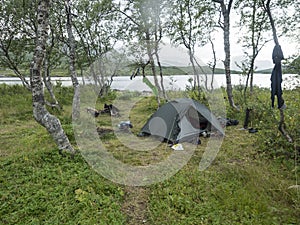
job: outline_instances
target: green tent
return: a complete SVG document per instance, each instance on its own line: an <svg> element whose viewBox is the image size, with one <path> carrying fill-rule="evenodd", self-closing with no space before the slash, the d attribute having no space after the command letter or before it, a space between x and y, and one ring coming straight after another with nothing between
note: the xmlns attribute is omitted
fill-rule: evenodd
<svg viewBox="0 0 300 225"><path fill-rule="evenodd" d="M223 128L218 120L207 107L194 100L186 98L181 98L169 102L160 107L151 117L143 127L140 132L140 136L144 136L151 135L160 137L173 143L183 142L185 141L189 142L193 142L198 141L199 136L202 132L213 131L220 132L223 136L224 134Z"/></svg>

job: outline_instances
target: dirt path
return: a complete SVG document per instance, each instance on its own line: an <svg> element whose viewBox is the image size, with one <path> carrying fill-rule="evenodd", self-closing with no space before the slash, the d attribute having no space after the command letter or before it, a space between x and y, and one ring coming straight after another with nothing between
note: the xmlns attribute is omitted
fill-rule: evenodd
<svg viewBox="0 0 300 225"><path fill-rule="evenodd" d="M148 207L148 201L149 191L144 187L136 187L126 186L125 189L125 198L124 202L122 206L122 211L128 216L128 220L126 224L133 225L141 225L145 224L145 225L149 224L148 219L147 221Z"/></svg>

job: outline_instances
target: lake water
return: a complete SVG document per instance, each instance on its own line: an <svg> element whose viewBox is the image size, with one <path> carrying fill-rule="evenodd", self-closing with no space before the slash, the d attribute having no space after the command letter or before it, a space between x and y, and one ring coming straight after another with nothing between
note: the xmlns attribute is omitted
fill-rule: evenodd
<svg viewBox="0 0 300 225"><path fill-rule="evenodd" d="M144 91L150 91L148 86L142 82L142 77L137 77L132 80L131 81L129 76L124 76L120 77L114 77L113 82L111 88L121 90ZM176 90L183 90L187 85L191 86L189 79L194 77L191 75L175 75L173 76L164 76L164 82L165 88L169 90L171 89ZM282 86L287 89L292 89L300 85L300 79L297 75L291 74L284 74ZM271 83L270 80L270 74L254 74L254 85L265 88L270 88ZM225 75L219 74L214 76L214 87L226 87L226 80ZM19 78L15 77L0 77L0 84L4 83L9 85L22 84ZM71 77L51 77L53 84L56 84L56 82L61 82L63 86L72 86ZM236 74L232 74L232 85L244 85L246 81L246 77ZM152 77L148 77L150 81L154 82L153 81ZM79 79L80 83L82 83L82 79L80 76ZM201 79L204 80L203 76ZM160 77L159 80L160 83Z"/></svg>

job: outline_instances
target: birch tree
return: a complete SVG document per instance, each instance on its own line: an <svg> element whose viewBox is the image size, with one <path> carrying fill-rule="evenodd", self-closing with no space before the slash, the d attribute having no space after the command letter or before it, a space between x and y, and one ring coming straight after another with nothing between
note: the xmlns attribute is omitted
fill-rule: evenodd
<svg viewBox="0 0 300 225"><path fill-rule="evenodd" d="M164 24L163 19L166 19L164 15L166 12L166 7L167 9L166 2L164 1L160 1L159 4L154 4L153 6L154 16L153 20L154 24L154 53L159 70L160 82L162 94L164 99L168 100L168 99L164 85L163 72L162 66L159 55L160 45L162 42L162 38L164 34L165 28Z"/></svg>
<svg viewBox="0 0 300 225"><path fill-rule="evenodd" d="M81 66L85 66L90 67L90 74L89 78L94 82L95 86L100 87L100 93L106 93L107 85L108 84L107 80L110 80L109 75L104 73L101 70L96 72L94 66L95 61L101 64L102 56L112 50L117 40L118 34L117 23L114 19L115 15L111 12L114 4L111 0L103 1L96 1L82 0L73 4L73 14L75 15L72 22L76 32L76 36L78 37L77 48L77 60Z"/></svg>
<svg viewBox="0 0 300 225"><path fill-rule="evenodd" d="M73 87L74 91L73 99L72 116L73 119L79 119L80 113L80 88L77 76L76 67L76 44L72 29L73 23L72 17L73 17L72 13L70 0L65 0L65 8L67 20L66 25L66 27L68 35L69 58L69 69L71 77Z"/></svg>
<svg viewBox="0 0 300 225"><path fill-rule="evenodd" d="M50 133L57 145L60 153L68 152L74 155L75 151L71 145L68 138L65 133L58 118L53 115L49 113L45 106L45 101L43 85L42 79L42 75L43 61L45 56L46 44L48 33L49 8L50 0L38 0L37 17L37 35L35 45L35 50L34 52L30 70L33 107L33 115L36 121L47 129L48 132Z"/></svg>
<svg viewBox="0 0 300 225"><path fill-rule="evenodd" d="M37 1L26 0L22 1L15 0L9 1L5 1L1 0L0 28L0 64L5 68L11 69L20 79L23 85L29 90L31 90L30 84L27 78L29 74L25 72L30 68L30 63L34 49L34 43L37 31L36 22ZM49 30L50 34L48 37L46 47L45 58L43 62L43 71L42 75L45 86L50 95L50 100L45 103L52 107L61 108L54 94L51 82L50 75L51 70L59 64L62 55L58 50L59 46L59 42L57 38L56 26L50 26Z"/></svg>
<svg viewBox="0 0 300 225"><path fill-rule="evenodd" d="M24 69L29 67L30 63L31 52L33 51L35 33L36 29L35 24L31 21L34 21L34 11L36 7L35 1L19 1L15 0L9 1L1 0L0 7L0 65L4 67L12 70L20 79L25 87L30 91L30 85L26 78L26 74Z"/></svg>
<svg viewBox="0 0 300 225"><path fill-rule="evenodd" d="M229 0L228 5L227 3L226 5L224 0L213 0L211 1L217 3L221 6L220 7L222 18L224 20L219 20L219 25L220 27L223 31L223 36L224 46L225 58L223 62L225 70L226 80L226 89L229 103L231 107L238 110L238 107L235 105L233 97L232 85L231 80L231 71L230 64L231 60L230 49L230 13L232 8L233 0Z"/></svg>
<svg viewBox="0 0 300 225"><path fill-rule="evenodd" d="M162 67L159 67L160 69L159 73L161 78L161 83L159 83L158 76L156 68L155 59L160 66L159 53L159 47L161 43L163 33L162 30L162 20L158 18L163 16L163 8L165 5L165 1L163 0L156 1L152 0L149 1L145 0L137 0L135 1L127 1L120 5L119 9L115 10L122 16L123 23L122 29L124 32L122 38L124 41L129 43L129 49L136 49L138 53L136 56L138 59L137 65L149 65L156 89L158 90L158 94L157 99L158 105L160 105L160 97L162 96L166 97L164 90L162 76ZM139 58L144 55L147 58ZM145 69L141 67L143 71ZM133 51L133 55L135 54Z"/></svg>
<svg viewBox="0 0 300 225"><path fill-rule="evenodd" d="M250 94L254 93L253 92L253 82L255 67L255 61L259 53L262 49L271 39L266 37L266 30L268 26L267 19L267 15L262 6L261 8L260 0L248 0L244 1L238 1L235 8L240 9L241 16L239 21L240 33L244 34L239 41L242 45L244 49L245 60L242 61L241 65L239 65L242 70L246 75L246 82L244 92L245 96L249 84L250 88Z"/></svg>
<svg viewBox="0 0 300 225"><path fill-rule="evenodd" d="M194 76L194 88L197 88L200 96L200 79L199 74L206 74L206 73L197 60L195 56L195 46L203 46L209 41L209 37L213 29L214 24L212 10L211 5L209 1L175 0L173 3L171 10L170 22L169 31L169 35L172 42L178 45L183 45L187 49ZM204 86L208 89L207 77Z"/></svg>

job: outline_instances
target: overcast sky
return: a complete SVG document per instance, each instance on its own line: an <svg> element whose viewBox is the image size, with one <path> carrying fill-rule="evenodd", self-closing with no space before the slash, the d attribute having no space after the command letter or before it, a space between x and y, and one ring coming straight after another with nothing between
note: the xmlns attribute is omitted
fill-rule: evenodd
<svg viewBox="0 0 300 225"><path fill-rule="evenodd" d="M190 64L189 58L187 52L187 50L183 47L175 47L171 45L166 41L161 49L159 54L163 65L174 66L186 66ZM258 70L273 68L272 57L272 53L274 45L274 41L271 41L261 50L256 60L256 65ZM198 60L202 65L206 65L213 60L213 56L212 49L210 44L203 47L196 48L196 56ZM240 62L243 58L243 50L240 45L235 42L234 38L231 38L231 68L235 70L239 68L235 64L235 62ZM292 43L289 39L279 38L279 41L283 51L285 58L287 58L298 52L299 54L299 45L296 43ZM214 42L217 59L217 68L223 68L222 60L224 60L223 34L221 32ZM233 36L233 34L230 35Z"/></svg>
<svg viewBox="0 0 300 225"><path fill-rule="evenodd" d="M270 41L272 42L267 43L259 53L256 60L256 66L260 69L264 69L268 68L273 67L272 58L272 53L274 45L274 41ZM232 29L230 35L231 41L231 54L232 68L235 69L237 68L234 63L236 61L240 61L243 57L243 50L240 44L237 43L237 38L235 38L238 32L236 29ZM282 48L285 58L293 55L294 54L299 53L299 44L294 42L287 38L279 38L279 42ZM220 61L218 66L222 66L221 60L223 60L225 56L224 51L223 38L223 34L220 32L215 38L214 44L218 60ZM211 46L210 44L203 47L197 49L197 55L205 64L212 60L213 56Z"/></svg>
<svg viewBox="0 0 300 225"><path fill-rule="evenodd" d="M186 49L184 47L175 49L168 44L163 47L160 54L163 60L162 61L166 64L174 65L176 61L177 66L189 64L189 62ZM238 18L239 17L232 13L231 18L230 43L231 45L231 69L238 69L234 62L238 62L243 59L243 50L240 44L237 43L239 33L239 29L234 27ZM258 70L271 68L273 67L272 58L272 53L274 45L274 41L271 41L263 47L256 59L256 65ZM223 35L222 30L216 32L214 36L214 45L218 62L216 67L223 68L222 60L224 60L225 56L224 52ZM292 55L300 52L300 44L292 41L291 39L280 37L279 42L282 48L285 58L287 58ZM203 64L207 64L213 60L213 55L211 45L207 44L206 46L200 48L196 48L196 56Z"/></svg>

